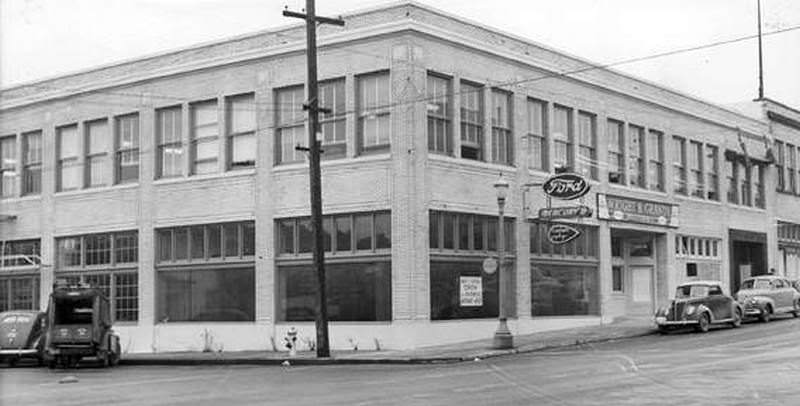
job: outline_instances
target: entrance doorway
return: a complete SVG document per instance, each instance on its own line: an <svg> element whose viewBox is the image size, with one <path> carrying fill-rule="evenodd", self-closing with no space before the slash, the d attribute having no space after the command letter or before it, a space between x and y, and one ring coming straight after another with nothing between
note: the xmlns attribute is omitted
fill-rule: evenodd
<svg viewBox="0 0 800 406"><path fill-rule="evenodd" d="M769 271L767 268L766 234L739 230L729 229L729 235L730 269L730 283L731 293L737 292L743 280L751 276L767 274Z"/></svg>
<svg viewBox="0 0 800 406"><path fill-rule="evenodd" d="M624 313L629 316L652 316L655 309L656 275L657 266L656 243L659 234L640 231L621 229L612 229L611 233L612 249L612 289L619 300L624 302Z"/></svg>
<svg viewBox="0 0 800 406"><path fill-rule="evenodd" d="M630 266L628 269L630 276L631 286L631 290L628 296L628 309L630 313L639 314L650 314L653 309L653 267L649 266Z"/></svg>

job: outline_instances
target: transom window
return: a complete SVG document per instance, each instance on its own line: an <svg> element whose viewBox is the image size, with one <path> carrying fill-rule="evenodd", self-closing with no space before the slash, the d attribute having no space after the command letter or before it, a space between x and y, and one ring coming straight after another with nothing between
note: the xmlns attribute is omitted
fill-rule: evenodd
<svg viewBox="0 0 800 406"><path fill-rule="evenodd" d="M498 220L497 216L488 216L476 214L460 213L441 211L429 211L429 234L430 248L435 251L444 251L470 253L493 251L497 251ZM513 218L505 217L504 227L506 252L511 253L516 252L515 237L515 223Z"/></svg>
<svg viewBox="0 0 800 406"><path fill-rule="evenodd" d="M692 236L679 235L675 237L675 251L676 257L698 259L712 259L717 260L721 259L721 240L713 238L698 237Z"/></svg>
<svg viewBox="0 0 800 406"><path fill-rule="evenodd" d="M255 223L250 221L216 224L209 224L159 229L156 231L157 245L156 263L179 263L240 260L252 261L252 258L255 254Z"/></svg>
<svg viewBox="0 0 800 406"><path fill-rule="evenodd" d="M17 267L36 266L40 264L41 260L41 248L39 239L32 239L29 240L0 241L0 267Z"/></svg>
<svg viewBox="0 0 800 406"><path fill-rule="evenodd" d="M323 244L325 252L329 252L335 255L356 253L357 252L386 250L391 248L391 217L389 211L330 215L323 216ZM312 252L313 234L309 217L276 219L278 256L310 254Z"/></svg>

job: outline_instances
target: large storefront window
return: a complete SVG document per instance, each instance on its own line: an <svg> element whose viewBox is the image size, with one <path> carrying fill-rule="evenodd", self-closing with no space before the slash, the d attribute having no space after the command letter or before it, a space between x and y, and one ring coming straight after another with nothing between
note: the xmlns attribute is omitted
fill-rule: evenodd
<svg viewBox="0 0 800 406"><path fill-rule="evenodd" d="M532 299L532 316L562 316L585 315L599 315L599 290L597 270L597 265L562 265L536 264L531 267Z"/></svg>
<svg viewBox="0 0 800 406"><path fill-rule="evenodd" d="M470 318L490 318L498 316L497 272L489 275L482 271L482 259L475 258L462 260L432 260L430 266L430 284L431 320L461 319ZM468 301L462 300L462 285L469 283L469 278L480 278L480 284L481 292L479 301L472 300ZM514 268L507 264L505 269L509 270ZM472 287L478 284L473 282Z"/></svg>
<svg viewBox="0 0 800 406"><path fill-rule="evenodd" d="M138 231L121 232L93 234L58 238L56 242L57 258L56 278L66 280L69 284L85 283L102 291L111 303L111 312L115 321L137 321L139 304L138 293Z"/></svg>
<svg viewBox="0 0 800 406"><path fill-rule="evenodd" d="M531 264L532 316L558 316L599 315L598 240L598 227L580 224L569 224L581 233L578 237L566 244L552 244L547 237L548 228L556 223L539 222L530 224L531 245ZM612 241L612 255L621 256L619 241ZM622 289L620 277L614 288Z"/></svg>
<svg viewBox="0 0 800 406"><path fill-rule="evenodd" d="M40 254L40 240L35 238L30 240L0 241L0 312L10 310L34 310L39 308L39 288L40 284L39 265L41 261Z"/></svg>
<svg viewBox="0 0 800 406"><path fill-rule="evenodd" d="M329 320L334 321L391 321L391 262L375 261L375 262L326 264L327 307ZM278 265L278 320L283 321L311 321L315 320L316 304L316 275L311 264L303 265Z"/></svg>
<svg viewBox="0 0 800 406"><path fill-rule="evenodd" d="M208 224L156 229L157 306L157 317L160 322L255 321L255 223L251 221L216 224Z"/></svg>
<svg viewBox="0 0 800 406"><path fill-rule="evenodd" d="M326 253L326 287L328 316L330 321L391 321L391 213L387 211L336 214L323 217L323 242ZM279 321L311 321L315 320L317 281L311 259L312 235L310 219L306 217L276 219L276 228L278 284L276 289L277 303L277 317Z"/></svg>
<svg viewBox="0 0 800 406"><path fill-rule="evenodd" d="M254 277L255 273L252 267L241 268L164 270L158 272L158 313L159 321L164 322L246 321L255 321Z"/></svg>

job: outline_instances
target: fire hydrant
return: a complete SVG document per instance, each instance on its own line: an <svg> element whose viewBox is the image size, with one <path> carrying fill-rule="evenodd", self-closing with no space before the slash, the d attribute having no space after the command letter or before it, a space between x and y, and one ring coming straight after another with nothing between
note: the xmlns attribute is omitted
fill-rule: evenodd
<svg viewBox="0 0 800 406"><path fill-rule="evenodd" d="M284 338L285 342L285 346L289 349L289 355L292 357L296 356L297 331L294 327L290 327L286 335Z"/></svg>

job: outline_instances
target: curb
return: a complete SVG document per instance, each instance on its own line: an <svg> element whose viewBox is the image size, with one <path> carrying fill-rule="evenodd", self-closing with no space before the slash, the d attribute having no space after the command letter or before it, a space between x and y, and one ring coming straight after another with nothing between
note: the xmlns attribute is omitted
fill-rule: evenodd
<svg viewBox="0 0 800 406"><path fill-rule="evenodd" d="M570 343L560 343L542 346L523 347L506 350L494 350L483 352L476 352L469 355L453 356L361 358L342 357L320 358L210 358L159 357L149 358L145 357L129 359L123 358L118 364L126 366L162 366L245 365L280 366L287 361L292 365L365 365L388 364L408 365L417 364L449 364L494 358L520 354L539 352L562 348L578 347L586 344L607 342L647 336L655 334L656 330L642 332L612 337L602 337L586 339L578 339Z"/></svg>

